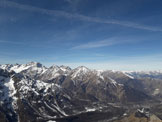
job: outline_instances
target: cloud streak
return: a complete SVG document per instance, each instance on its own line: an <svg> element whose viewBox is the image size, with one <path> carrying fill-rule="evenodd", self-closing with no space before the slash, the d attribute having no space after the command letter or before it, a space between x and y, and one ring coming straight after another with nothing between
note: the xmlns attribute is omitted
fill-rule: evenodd
<svg viewBox="0 0 162 122"><path fill-rule="evenodd" d="M57 10L50 10L46 9L33 6L21 4L14 2L13 2L6 0L0 0L0 6L2 7L6 7L17 8L22 10L26 10L32 12L37 12L48 15L53 16L59 16L68 18L73 19L77 19L81 21L85 21L98 23L109 24L119 25L121 26L128 27L132 28L145 30L158 32L162 32L162 28L150 26L139 24L131 22L126 21L122 21L111 19L103 19L95 17L91 17L79 14L74 14L63 11Z"/></svg>
<svg viewBox="0 0 162 122"><path fill-rule="evenodd" d="M86 43L87 44L83 44L76 46L72 47L72 49L85 49L96 48L108 46L114 45L120 43L119 41L116 41L112 39L108 39L106 40L98 41Z"/></svg>
<svg viewBox="0 0 162 122"><path fill-rule="evenodd" d="M134 39L122 38L117 37L114 37L110 38L103 40L90 42L78 45L75 46L70 49L86 49L97 48L109 46L120 44L127 43L134 43L144 41L144 39L140 38L142 39L136 39L138 38Z"/></svg>

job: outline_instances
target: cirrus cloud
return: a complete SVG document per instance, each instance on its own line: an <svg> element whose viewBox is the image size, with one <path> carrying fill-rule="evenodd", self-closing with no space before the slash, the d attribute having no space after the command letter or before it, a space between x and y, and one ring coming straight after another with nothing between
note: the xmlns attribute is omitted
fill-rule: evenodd
<svg viewBox="0 0 162 122"><path fill-rule="evenodd" d="M0 0L0 6L2 7L6 7L17 8L22 10L26 10L32 12L37 12L48 15L53 16L59 16L68 18L73 19L77 19L81 21L85 21L98 23L107 24L113 24L121 26L128 27L132 28L145 30L150 31L157 31L162 32L162 28L151 26L140 24L132 22L127 21L123 21L112 19L105 19L94 17L87 16L75 13L74 14L66 12L67 11L55 10L51 10L37 7L29 5L22 4L14 2L13 2L6 0Z"/></svg>

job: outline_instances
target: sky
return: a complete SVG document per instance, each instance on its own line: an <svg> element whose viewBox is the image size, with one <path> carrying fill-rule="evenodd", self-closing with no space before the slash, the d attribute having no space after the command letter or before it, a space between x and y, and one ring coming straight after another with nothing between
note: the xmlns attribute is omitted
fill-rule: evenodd
<svg viewBox="0 0 162 122"><path fill-rule="evenodd" d="M162 0L0 0L0 64L26 63L32 61L39 62L47 66L50 66L54 64L59 65L67 65L73 68L83 65L93 69L107 69L132 71L136 70L162 70Z"/></svg>

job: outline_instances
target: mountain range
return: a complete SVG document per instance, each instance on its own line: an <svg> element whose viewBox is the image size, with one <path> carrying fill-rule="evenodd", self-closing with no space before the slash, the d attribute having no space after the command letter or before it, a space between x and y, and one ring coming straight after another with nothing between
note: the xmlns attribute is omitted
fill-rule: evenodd
<svg viewBox="0 0 162 122"><path fill-rule="evenodd" d="M26 64L10 64L0 65L0 122L69 122L104 122L113 121L117 122L136 121L146 121L150 122L154 120L158 122L161 122L162 116L162 71L133 72L106 70L93 70L88 68L84 66L80 66L74 69L67 66L60 66L54 65L48 68L37 62L31 62ZM146 112L143 110L149 110Z"/></svg>

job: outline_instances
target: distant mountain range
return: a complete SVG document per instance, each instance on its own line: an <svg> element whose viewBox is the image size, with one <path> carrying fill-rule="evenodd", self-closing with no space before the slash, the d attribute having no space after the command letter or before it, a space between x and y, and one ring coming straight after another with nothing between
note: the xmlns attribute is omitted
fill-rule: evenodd
<svg viewBox="0 0 162 122"><path fill-rule="evenodd" d="M130 119L132 116L140 121L143 120L149 121L155 117L157 122L161 121L162 117L162 72L158 71L150 72L127 72L108 70L103 71L99 70L91 70L86 67L82 66L72 69L67 66L60 66L54 65L48 68L39 63L35 62L31 62L27 64L10 64L0 65L0 122L7 122L5 121L14 122L74 122L93 122L122 121L134 121ZM143 117L136 116L136 114L140 108L149 108L149 116L141 116Z"/></svg>

